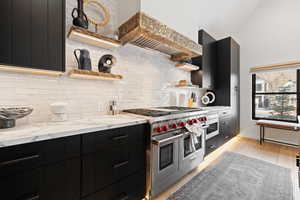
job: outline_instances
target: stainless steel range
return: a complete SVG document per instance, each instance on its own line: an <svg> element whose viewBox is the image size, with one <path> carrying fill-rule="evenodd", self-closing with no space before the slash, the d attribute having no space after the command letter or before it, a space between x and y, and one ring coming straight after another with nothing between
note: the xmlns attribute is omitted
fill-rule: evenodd
<svg viewBox="0 0 300 200"><path fill-rule="evenodd" d="M151 136L152 140L148 155L149 169L150 173L147 177L148 187L148 198L158 195L200 164L204 157L205 153L205 145L207 122L207 112L199 108L176 107L163 107L144 109L133 109L123 111L139 115L147 116L151 127ZM187 127L196 127L201 133L196 134L188 130Z"/></svg>

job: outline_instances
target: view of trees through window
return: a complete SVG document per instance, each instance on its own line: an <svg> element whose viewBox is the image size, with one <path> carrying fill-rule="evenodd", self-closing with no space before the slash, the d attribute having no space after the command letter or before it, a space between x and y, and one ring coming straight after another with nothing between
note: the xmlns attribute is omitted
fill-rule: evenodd
<svg viewBox="0 0 300 200"><path fill-rule="evenodd" d="M288 71L282 71L262 72L258 73L254 76L255 80L255 84L254 88L255 90L253 100L255 103L254 113L253 117L256 118L271 119L287 121L297 121L297 70L290 70Z"/></svg>

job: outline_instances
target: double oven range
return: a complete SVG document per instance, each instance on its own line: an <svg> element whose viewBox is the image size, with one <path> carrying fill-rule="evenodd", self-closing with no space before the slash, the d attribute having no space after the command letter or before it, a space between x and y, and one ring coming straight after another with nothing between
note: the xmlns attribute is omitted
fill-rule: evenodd
<svg viewBox="0 0 300 200"><path fill-rule="evenodd" d="M148 117L151 128L151 143L149 151L147 154L147 161L149 164L149 169L150 173L147 176L147 195L149 198L157 195L162 192L200 164L204 158L205 152L206 129L208 128L206 112L199 108L173 107L159 107L161 108L138 109L124 110L127 112ZM186 124L191 125L195 125L202 132L196 135L186 128Z"/></svg>

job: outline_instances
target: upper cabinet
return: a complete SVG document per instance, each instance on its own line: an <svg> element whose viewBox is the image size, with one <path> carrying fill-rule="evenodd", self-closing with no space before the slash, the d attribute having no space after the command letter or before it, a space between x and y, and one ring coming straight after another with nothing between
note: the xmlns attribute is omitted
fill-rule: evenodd
<svg viewBox="0 0 300 200"><path fill-rule="evenodd" d="M193 64L199 66L200 69L191 73L191 80L194 85L198 85L203 88L214 89L216 86L216 80L217 58L217 41L211 36L206 32L203 30L198 31L199 37L199 41L198 41L203 47L203 55L192 59Z"/></svg>
<svg viewBox="0 0 300 200"><path fill-rule="evenodd" d="M39 69L59 71L65 71L65 0L10 0L8 1L1 1L0 6L1 10L0 15L1 19L0 34L0 64L25 67Z"/></svg>

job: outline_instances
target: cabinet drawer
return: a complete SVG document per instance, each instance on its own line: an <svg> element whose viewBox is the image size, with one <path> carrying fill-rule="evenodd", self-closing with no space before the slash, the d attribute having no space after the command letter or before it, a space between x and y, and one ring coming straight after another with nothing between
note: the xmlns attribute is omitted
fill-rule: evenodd
<svg viewBox="0 0 300 200"><path fill-rule="evenodd" d="M116 182L134 173L139 170L145 169L146 155L145 145L141 143L134 145L123 145L116 148L98 152L84 156L82 160L82 195L85 196L103 188L108 185Z"/></svg>
<svg viewBox="0 0 300 200"><path fill-rule="evenodd" d="M21 172L18 173L10 176L0 178L1 198L1 199L10 200L39 200L40 198L39 194L40 186L40 178L41 174L42 174L40 169L32 169L34 170L29 170Z"/></svg>
<svg viewBox="0 0 300 200"><path fill-rule="evenodd" d="M140 200L144 198L145 197L146 185L146 179L145 172L140 172L125 179L100 191L88 197L83 199L84 200L135 200Z"/></svg>
<svg viewBox="0 0 300 200"><path fill-rule="evenodd" d="M79 158L70 160L57 163L49 166L45 166L38 168L24 171L0 178L1 199L8 200L61 200L80 200L80 162Z"/></svg>
<svg viewBox="0 0 300 200"><path fill-rule="evenodd" d="M105 149L113 148L123 144L128 145L132 145L136 143L140 143L144 142L145 139L146 127L145 125L138 125L136 126L132 126L121 128L109 130L83 135L83 154L86 154L91 153Z"/></svg>
<svg viewBox="0 0 300 200"><path fill-rule="evenodd" d="M42 155L41 154L41 147L42 147L40 143L31 143L33 144L28 144L15 146L11 147L3 148L0 149L0 177L9 175L16 172L23 171L34 168L40 166L41 162Z"/></svg>
<svg viewBox="0 0 300 200"><path fill-rule="evenodd" d="M219 117L221 118L226 117L230 117L232 113L232 110L228 109L229 110L223 110L219 112Z"/></svg>
<svg viewBox="0 0 300 200"><path fill-rule="evenodd" d="M69 137L58 139L39 142L8 147L0 148L0 176L6 176L12 173L16 173L16 172L34 168L41 166L75 157L80 155L80 136L76 136L72 137Z"/></svg>

